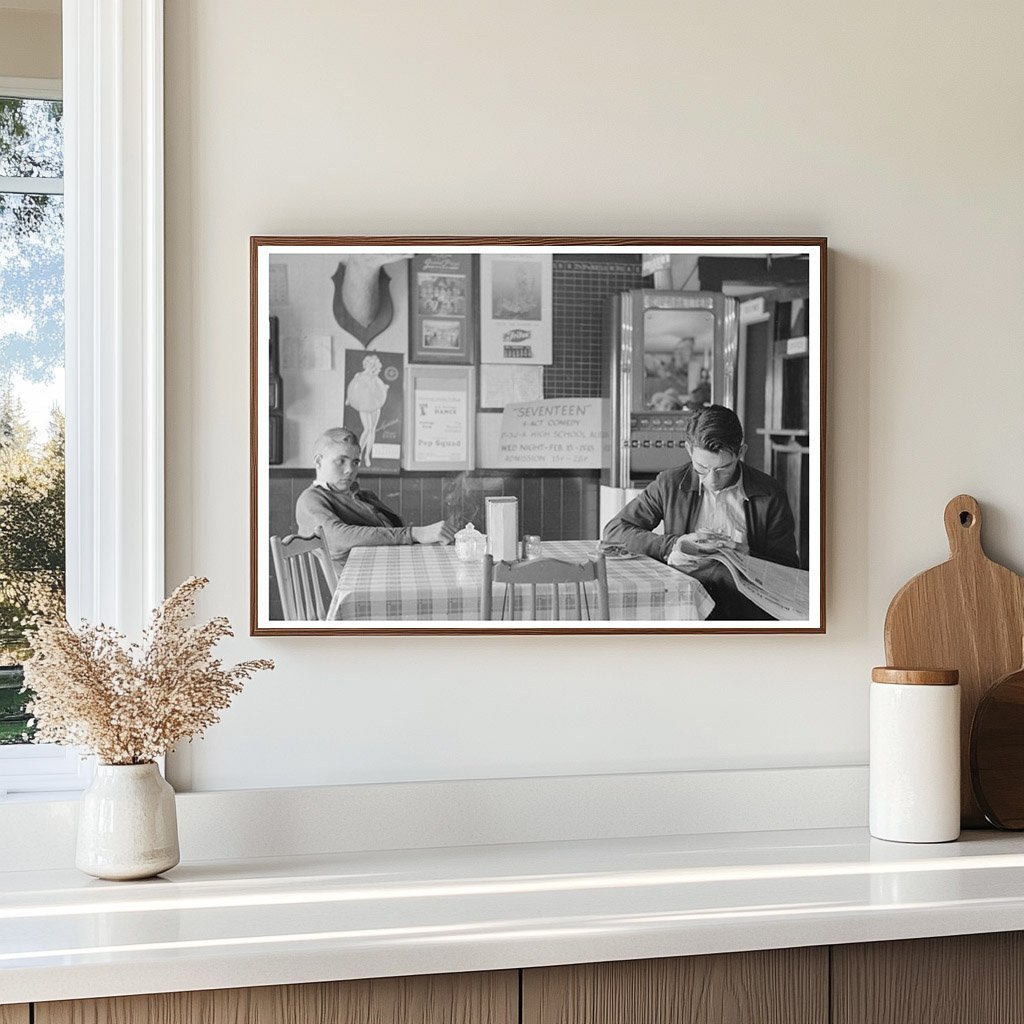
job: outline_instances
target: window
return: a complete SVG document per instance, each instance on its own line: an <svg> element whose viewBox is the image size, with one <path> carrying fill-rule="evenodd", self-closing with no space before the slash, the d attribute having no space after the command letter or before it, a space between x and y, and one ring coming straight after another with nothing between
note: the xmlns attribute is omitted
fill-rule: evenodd
<svg viewBox="0 0 1024 1024"><path fill-rule="evenodd" d="M59 83L0 81L0 740L6 789L14 776L22 781L18 788L66 788L79 771L71 769L71 754L49 746L25 747L32 734L19 663L30 653L30 638L23 627L26 615L41 603L63 605L65 583L64 468L64 262L63 111Z"/></svg>
<svg viewBox="0 0 1024 1024"><path fill-rule="evenodd" d="M64 601L64 532L63 255L63 151L62 104L60 100L4 96L0 84L0 745L20 741L29 726L21 717L20 670L13 666L29 652L23 623L32 606L39 601Z"/></svg>

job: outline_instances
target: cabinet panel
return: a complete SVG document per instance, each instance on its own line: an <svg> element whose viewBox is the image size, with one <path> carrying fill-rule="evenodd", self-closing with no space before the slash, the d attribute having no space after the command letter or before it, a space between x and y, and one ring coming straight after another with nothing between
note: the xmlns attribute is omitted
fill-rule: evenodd
<svg viewBox="0 0 1024 1024"><path fill-rule="evenodd" d="M828 953L826 948L763 951L534 969L523 971L523 1024L753 1024L826 1024L828 1017Z"/></svg>
<svg viewBox="0 0 1024 1024"><path fill-rule="evenodd" d="M12 1005L0 1006L0 1024L29 1024L30 1017L29 1012L29 1008L27 1004Z"/></svg>
<svg viewBox="0 0 1024 1024"><path fill-rule="evenodd" d="M297 1024L510 1024L518 1024L518 979L516 971L496 972L444 975L149 995L35 1004L35 1024Z"/></svg>
<svg viewBox="0 0 1024 1024"><path fill-rule="evenodd" d="M993 934L836 946L832 948L832 999L834 1024L962 1024L1003 1024L1024 1019L1024 933L997 933Z"/></svg>

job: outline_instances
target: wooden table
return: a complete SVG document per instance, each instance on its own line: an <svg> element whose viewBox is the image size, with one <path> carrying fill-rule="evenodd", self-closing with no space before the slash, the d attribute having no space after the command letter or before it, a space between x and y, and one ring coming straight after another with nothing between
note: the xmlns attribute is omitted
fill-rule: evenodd
<svg viewBox="0 0 1024 1024"><path fill-rule="evenodd" d="M341 572L327 618L346 621L456 621L479 620L481 564L460 562L452 546L412 546L354 548ZM626 560L608 559L607 570L611 621L689 621L705 619L714 603L700 582L654 559L640 556ZM597 541L555 541L542 543L542 555L580 563L595 553ZM536 613L517 607L517 618L525 611L526 621L550 618L547 606L540 602ZM500 585L495 594L496 608L501 605Z"/></svg>

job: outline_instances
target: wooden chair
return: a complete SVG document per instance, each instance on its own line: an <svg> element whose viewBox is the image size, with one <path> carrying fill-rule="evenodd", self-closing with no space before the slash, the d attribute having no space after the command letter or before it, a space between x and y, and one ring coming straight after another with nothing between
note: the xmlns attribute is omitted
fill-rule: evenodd
<svg viewBox="0 0 1024 1024"><path fill-rule="evenodd" d="M482 563L481 620L492 619L494 583L506 583L505 597L497 618L504 619L506 610L511 621L517 618L516 601L519 588L524 588L523 618L526 618L525 588L529 588L529 603L530 619L536 622L538 587L550 587L552 620L561 620L565 611L566 618L600 620L609 620L609 604L605 557L601 552L596 558L579 564L551 558L494 563L491 555L486 555ZM569 598L575 594L575 608ZM576 615L567 614L574 610Z"/></svg>
<svg viewBox="0 0 1024 1024"><path fill-rule="evenodd" d="M313 537L290 535L282 539L276 536L269 538L277 582L285 619L291 621L325 621L331 597L336 586L337 578L322 529L318 529Z"/></svg>

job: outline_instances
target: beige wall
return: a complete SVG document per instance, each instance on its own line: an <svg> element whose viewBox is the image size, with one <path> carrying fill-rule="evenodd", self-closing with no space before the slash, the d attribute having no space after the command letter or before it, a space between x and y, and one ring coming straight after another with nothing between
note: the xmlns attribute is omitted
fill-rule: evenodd
<svg viewBox="0 0 1024 1024"><path fill-rule="evenodd" d="M60 15L56 14L0 9L0 77L21 77L58 79L62 78L61 23Z"/></svg>
<svg viewBox="0 0 1024 1024"><path fill-rule="evenodd" d="M244 634L247 617L247 426L248 236L279 233L825 234L831 238L828 635L816 637L694 637L238 639L229 654L277 658L277 672L254 683L193 754L196 788L477 776L865 762L868 669L882 658L881 628L889 596L911 573L945 558L942 506L961 490L984 501L990 554L1024 570L1024 419L1019 414L1024 352L1016 317L1024 268L1024 65L1018 60L1024 9L1019 3L845 3L784 0L759 4L480 2L473 0L272 3L243 0L167 0L168 208L168 581L199 571L213 578L205 610L226 612Z"/></svg>

